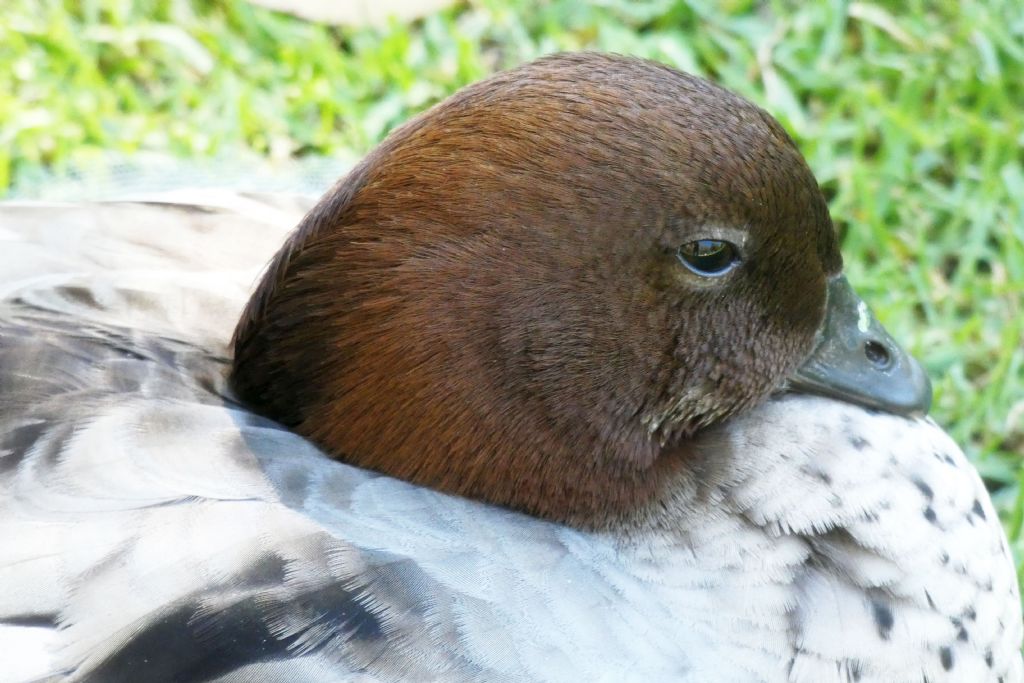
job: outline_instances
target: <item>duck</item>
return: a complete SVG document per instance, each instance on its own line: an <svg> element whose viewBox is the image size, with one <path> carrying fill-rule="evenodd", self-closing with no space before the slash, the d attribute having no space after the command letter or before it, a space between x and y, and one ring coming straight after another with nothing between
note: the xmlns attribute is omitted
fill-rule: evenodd
<svg viewBox="0 0 1024 683"><path fill-rule="evenodd" d="M1007 540L982 481L963 453L928 414L932 391L923 369L884 329L842 274L842 259L826 201L794 141L767 112L711 82L644 59L597 53L551 55L472 84L400 127L320 198L207 192L77 204L0 204L0 528L0 679L10 681L466 681L910 682L1023 680L1021 598Z"/></svg>

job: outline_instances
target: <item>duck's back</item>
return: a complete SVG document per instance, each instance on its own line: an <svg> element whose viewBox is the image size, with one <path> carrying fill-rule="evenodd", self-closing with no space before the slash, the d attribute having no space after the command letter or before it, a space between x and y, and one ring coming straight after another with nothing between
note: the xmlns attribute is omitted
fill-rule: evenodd
<svg viewBox="0 0 1024 683"><path fill-rule="evenodd" d="M676 529L622 536L584 533L431 491L331 461L310 444L237 405L226 388L226 339L260 269L306 206L300 201L231 195L193 204L144 203L0 207L0 538L0 680L446 680L933 681L1020 680L1020 604L1005 540L980 481L956 447L930 422L904 420L817 398L778 399L699 442L700 477L680 482L680 496L692 502L692 515Z"/></svg>

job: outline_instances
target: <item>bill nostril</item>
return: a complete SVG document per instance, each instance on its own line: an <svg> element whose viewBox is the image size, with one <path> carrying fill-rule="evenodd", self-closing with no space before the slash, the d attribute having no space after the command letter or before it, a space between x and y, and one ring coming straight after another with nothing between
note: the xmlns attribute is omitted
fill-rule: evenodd
<svg viewBox="0 0 1024 683"><path fill-rule="evenodd" d="M888 349L880 342L873 340L868 340L864 345L864 352L869 362L879 370L883 370L888 368L892 361L892 357Z"/></svg>

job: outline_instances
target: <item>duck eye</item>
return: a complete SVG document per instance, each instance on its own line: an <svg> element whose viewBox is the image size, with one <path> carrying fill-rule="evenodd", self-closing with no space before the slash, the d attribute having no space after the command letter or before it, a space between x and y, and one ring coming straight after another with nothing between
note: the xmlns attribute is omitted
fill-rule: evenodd
<svg viewBox="0 0 1024 683"><path fill-rule="evenodd" d="M682 244L677 251L677 258L692 271L703 276L716 276L727 272L738 260L738 254L734 245L729 242L720 240L703 239Z"/></svg>

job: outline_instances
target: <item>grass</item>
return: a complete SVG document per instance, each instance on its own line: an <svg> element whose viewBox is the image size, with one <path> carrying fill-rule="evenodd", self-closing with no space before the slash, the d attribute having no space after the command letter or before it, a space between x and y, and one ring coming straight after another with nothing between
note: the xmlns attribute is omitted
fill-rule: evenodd
<svg viewBox="0 0 1024 683"><path fill-rule="evenodd" d="M234 0L6 0L0 18L0 194L14 185L25 187L108 152L160 151L187 157L206 157L246 149L271 158L362 154L395 125L459 87L494 71L555 50L591 48L646 56L709 77L753 99L777 116L798 140L829 198L842 234L848 275L888 328L923 360L935 384L934 416L964 447L991 487L1018 558L1024 558L1024 129L1024 10L1018 0L886 3L646 0L556 1L476 0L410 24L393 23L382 29L339 29L310 24Z"/></svg>

